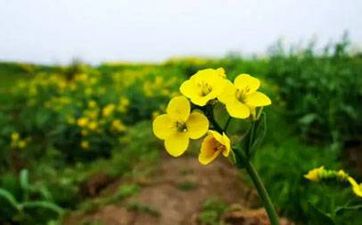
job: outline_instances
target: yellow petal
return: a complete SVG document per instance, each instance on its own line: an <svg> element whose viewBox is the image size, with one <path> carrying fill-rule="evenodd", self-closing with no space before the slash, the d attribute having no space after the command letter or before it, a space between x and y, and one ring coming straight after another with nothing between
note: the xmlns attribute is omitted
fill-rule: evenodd
<svg viewBox="0 0 362 225"><path fill-rule="evenodd" d="M235 86L240 90L242 90L246 91L246 94L252 93L256 91L260 86L260 82L258 79L251 76L247 74L241 74L237 76L234 81Z"/></svg>
<svg viewBox="0 0 362 225"><path fill-rule="evenodd" d="M192 103L194 103L196 105L201 106L205 106L208 102L210 100L214 98L209 95L206 96L195 96L191 98Z"/></svg>
<svg viewBox="0 0 362 225"><path fill-rule="evenodd" d="M357 196L362 197L362 184L358 185L358 183L353 179L355 178L349 177L348 176L348 180L352 187L353 192L357 195Z"/></svg>
<svg viewBox="0 0 362 225"><path fill-rule="evenodd" d="M216 141L225 146L225 150L223 151L222 152L225 157L229 157L228 156L230 152L231 144L230 140L224 132L222 135L216 131L211 130L208 132L212 134L212 135L216 140Z"/></svg>
<svg viewBox="0 0 362 225"><path fill-rule="evenodd" d="M235 100L236 98L236 94L235 96L236 89L232 83L228 80L225 79L224 83L225 82L223 90L218 97L218 100L223 103L226 104L227 102L231 102Z"/></svg>
<svg viewBox="0 0 362 225"><path fill-rule="evenodd" d="M212 130L211 131L210 129L209 134L211 134L214 139L218 142L222 144L224 144L224 140L222 135L216 131Z"/></svg>
<svg viewBox="0 0 362 225"><path fill-rule="evenodd" d="M197 139L201 137L208 131L209 123L209 122L206 116L201 113L197 112L192 112L186 122L187 129L188 134L191 139Z"/></svg>
<svg viewBox="0 0 362 225"><path fill-rule="evenodd" d="M325 171L323 166L321 166L321 167L310 170L307 174L304 175L305 178L312 181L318 181L320 180L320 176L323 171Z"/></svg>
<svg viewBox="0 0 362 225"><path fill-rule="evenodd" d="M254 93L247 95L245 99L246 104L250 105L251 106L257 107L270 105L271 103L271 99L270 101L269 97L264 94L260 92L254 92Z"/></svg>
<svg viewBox="0 0 362 225"><path fill-rule="evenodd" d="M226 78L225 72L224 68L220 67L221 68L216 69L217 74L222 77L225 78Z"/></svg>
<svg viewBox="0 0 362 225"><path fill-rule="evenodd" d="M226 108L231 117L243 119L248 118L250 115L250 110L248 106L242 103L237 100L235 100L226 104Z"/></svg>
<svg viewBox="0 0 362 225"><path fill-rule="evenodd" d="M161 114L163 115L157 116L153 122L153 131L156 137L163 140L164 139L165 139L169 136L174 132L176 131L176 125L175 123L170 116L166 114Z"/></svg>
<svg viewBox="0 0 362 225"><path fill-rule="evenodd" d="M187 80L183 82L180 87L180 92L185 96L189 98L194 98L192 97L197 96L197 87L195 87L194 82L191 80Z"/></svg>
<svg viewBox="0 0 362 225"><path fill-rule="evenodd" d="M190 114L190 108L191 110L190 104L187 98L183 96L180 96L172 98L168 104L167 109L167 113L172 119L182 121L186 121Z"/></svg>
<svg viewBox="0 0 362 225"><path fill-rule="evenodd" d="M220 153L220 151L215 151L214 148L214 138L212 134L208 134L210 135L206 136L202 143L201 148L200 155L199 153L198 159L201 164L206 165L213 161Z"/></svg>
<svg viewBox="0 0 362 225"><path fill-rule="evenodd" d="M224 144L226 148L225 149L222 153L225 157L228 157L231 149L231 142L227 135L224 133L223 132L223 137L224 143L222 144Z"/></svg>
<svg viewBox="0 0 362 225"><path fill-rule="evenodd" d="M187 149L189 142L189 138L186 132L175 132L173 133L165 139L165 147L168 153L173 156L175 157L179 156L184 153Z"/></svg>

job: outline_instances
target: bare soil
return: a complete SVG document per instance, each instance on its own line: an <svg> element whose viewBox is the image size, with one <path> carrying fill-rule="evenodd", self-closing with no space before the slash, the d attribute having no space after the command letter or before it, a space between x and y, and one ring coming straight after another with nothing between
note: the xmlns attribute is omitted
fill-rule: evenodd
<svg viewBox="0 0 362 225"><path fill-rule="evenodd" d="M269 224L266 218L265 211L256 209L260 206L255 190L244 183L241 176L238 171L233 168L227 160L220 159L207 166L201 166L194 157L181 157L176 159L166 155L157 168L152 174L145 177L139 177L132 181L140 185L141 188L139 193L119 203L111 203L91 212L73 212L64 221L65 225L93 224L112 225L199 225L198 215L202 209L202 204L207 200L211 198L216 198L232 206L235 210L224 215L223 218L225 224L240 225L255 224L253 225ZM121 179L108 185L103 193L109 194L115 191L118 187L128 181ZM141 205L145 210L133 210L126 206L135 203ZM284 221L283 224L292 224Z"/></svg>

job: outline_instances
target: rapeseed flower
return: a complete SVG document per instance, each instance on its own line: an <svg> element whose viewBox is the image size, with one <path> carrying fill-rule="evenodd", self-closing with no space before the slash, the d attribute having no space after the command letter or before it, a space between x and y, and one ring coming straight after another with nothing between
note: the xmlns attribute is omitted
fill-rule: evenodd
<svg viewBox="0 0 362 225"><path fill-rule="evenodd" d="M88 125L89 130L95 131L98 127L98 123L95 121L91 121Z"/></svg>
<svg viewBox="0 0 362 225"><path fill-rule="evenodd" d="M162 140L165 140L164 144L166 149L169 154L175 157L179 156L185 152L187 148L189 143L189 139L197 139L203 136L207 132L209 125L207 118L202 113L195 111L191 112L191 108L190 103L187 98L183 96L179 96L171 99L167 106L166 113L159 116L153 121L153 131L156 137Z"/></svg>
<svg viewBox="0 0 362 225"><path fill-rule="evenodd" d="M118 107L118 111L121 112L125 112L127 111L127 107L128 107L130 103L128 98L124 97L121 97L119 101Z"/></svg>
<svg viewBox="0 0 362 225"><path fill-rule="evenodd" d="M182 83L180 90L183 95L190 99L190 101L196 105L201 106L206 105L209 101L218 97L224 90L227 81L225 78L225 74L224 69L221 68L217 69L205 69L199 71L195 74L188 80Z"/></svg>
<svg viewBox="0 0 362 225"><path fill-rule="evenodd" d="M18 144L18 148L20 149L24 149L27 145L27 141L25 140L19 140Z"/></svg>
<svg viewBox="0 0 362 225"><path fill-rule="evenodd" d="M82 117L77 120L77 125L80 127L84 127L88 125L89 123L89 119L84 117Z"/></svg>
<svg viewBox="0 0 362 225"><path fill-rule="evenodd" d="M19 140L20 138L20 136L18 132L14 132L11 134L11 138L12 142L15 142Z"/></svg>
<svg viewBox="0 0 362 225"><path fill-rule="evenodd" d="M260 87L260 81L257 79L247 74L241 74L235 78L234 83L229 82L231 81L226 80L226 84L224 90L222 94L218 96L219 101L225 104L227 110L231 117L237 118L244 119L248 118L254 111L256 107L260 107L270 105L271 101L268 96L256 90Z"/></svg>
<svg viewBox="0 0 362 225"><path fill-rule="evenodd" d="M357 197L362 197L362 183L360 184L357 183L354 179L355 178L349 177L348 176L348 180L352 187L352 189L355 195L359 196Z"/></svg>
<svg viewBox="0 0 362 225"><path fill-rule="evenodd" d="M226 157L228 157L231 148L230 145L230 140L226 135L224 132L221 136L221 134L215 131L210 130L209 133L204 139L201 146L201 150L198 159L201 164L205 165L211 163L220 153L224 155Z"/></svg>
<svg viewBox="0 0 362 225"><path fill-rule="evenodd" d="M121 121L117 119L118 120L113 120L111 126L112 130L114 130L118 132L122 132L126 130L126 126L121 122L123 121Z"/></svg>
<svg viewBox="0 0 362 225"><path fill-rule="evenodd" d="M85 140L81 141L81 145L80 143L81 148L85 150L89 149L90 145L88 141L83 141Z"/></svg>
<svg viewBox="0 0 362 225"><path fill-rule="evenodd" d="M88 107L91 108L96 108L97 106L97 102L93 100L90 100L88 103Z"/></svg>
<svg viewBox="0 0 362 225"><path fill-rule="evenodd" d="M110 116L112 114L116 107L114 104L109 104L103 108L102 113L103 116L106 117Z"/></svg>
<svg viewBox="0 0 362 225"><path fill-rule="evenodd" d="M321 167L310 170L306 175L304 175L305 178L312 181L319 181L321 178L323 173L325 173L325 170L323 166L321 166Z"/></svg>

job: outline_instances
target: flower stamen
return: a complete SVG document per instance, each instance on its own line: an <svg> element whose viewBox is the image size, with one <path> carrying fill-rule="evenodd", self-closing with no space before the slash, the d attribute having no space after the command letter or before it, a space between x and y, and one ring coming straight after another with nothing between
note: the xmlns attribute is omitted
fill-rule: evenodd
<svg viewBox="0 0 362 225"><path fill-rule="evenodd" d="M199 95L203 97L208 95L212 90L212 88L207 82L201 81L196 85L200 88L200 92Z"/></svg>
<svg viewBox="0 0 362 225"><path fill-rule="evenodd" d="M181 121L177 121L176 124L176 128L178 132L187 132L187 128L186 123Z"/></svg>

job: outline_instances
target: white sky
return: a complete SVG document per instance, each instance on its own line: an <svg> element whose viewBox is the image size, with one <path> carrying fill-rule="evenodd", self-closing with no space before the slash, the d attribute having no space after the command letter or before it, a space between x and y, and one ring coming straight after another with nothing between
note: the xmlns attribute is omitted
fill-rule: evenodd
<svg viewBox="0 0 362 225"><path fill-rule="evenodd" d="M296 43L302 40L306 41L315 35L321 43L339 39L344 30L348 30L352 41L358 44L362 43L362 0L278 0L270 1L252 0L248 1L238 0L95 0L0 0L0 60L18 60L31 62L52 63L68 63L74 58L79 58L87 62L96 63L108 60L147 61L156 61L163 60L175 55L198 55L221 56L230 51L241 51L245 53L262 53L281 36L286 42Z"/></svg>

